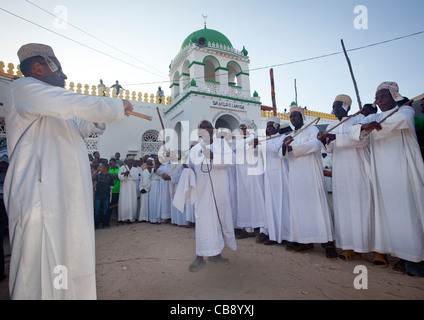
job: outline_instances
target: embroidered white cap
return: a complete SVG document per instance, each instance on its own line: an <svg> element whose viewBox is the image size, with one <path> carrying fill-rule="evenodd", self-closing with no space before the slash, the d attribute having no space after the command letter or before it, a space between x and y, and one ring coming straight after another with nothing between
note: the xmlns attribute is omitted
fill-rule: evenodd
<svg viewBox="0 0 424 320"><path fill-rule="evenodd" d="M21 63L25 60L32 57L36 56L49 57L56 57L53 50L50 46L44 44L32 43L31 43L23 45L18 51L17 54Z"/></svg>

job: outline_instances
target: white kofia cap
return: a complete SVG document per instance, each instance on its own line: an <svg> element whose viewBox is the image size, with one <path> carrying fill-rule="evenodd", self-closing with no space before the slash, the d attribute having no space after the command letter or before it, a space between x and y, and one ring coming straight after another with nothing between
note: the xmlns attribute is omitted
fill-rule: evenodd
<svg viewBox="0 0 424 320"><path fill-rule="evenodd" d="M55 57L53 50L50 46L42 44L34 43L24 44L18 51L17 54L21 63L25 60L32 57L36 56L49 57Z"/></svg>

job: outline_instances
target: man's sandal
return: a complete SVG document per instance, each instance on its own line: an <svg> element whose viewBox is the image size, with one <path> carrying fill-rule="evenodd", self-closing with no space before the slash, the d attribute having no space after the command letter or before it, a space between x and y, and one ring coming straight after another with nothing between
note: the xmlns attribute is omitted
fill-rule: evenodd
<svg viewBox="0 0 424 320"><path fill-rule="evenodd" d="M374 252L373 259L373 265L378 268L384 268L388 267L388 262L385 257L381 254L376 252Z"/></svg>
<svg viewBox="0 0 424 320"><path fill-rule="evenodd" d="M357 253L352 250L346 250L339 254L338 259L339 260L345 262L347 262L355 259L359 259L361 256L361 254L359 253Z"/></svg>

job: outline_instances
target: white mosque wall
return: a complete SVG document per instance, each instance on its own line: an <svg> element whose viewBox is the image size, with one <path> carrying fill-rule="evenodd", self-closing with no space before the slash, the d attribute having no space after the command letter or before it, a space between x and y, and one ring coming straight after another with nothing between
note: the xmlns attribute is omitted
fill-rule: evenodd
<svg viewBox="0 0 424 320"><path fill-rule="evenodd" d="M121 153L121 159L124 159L127 154L141 156L145 154L158 153L154 146L159 146L163 143L154 140L156 139L151 135L156 133L159 138L162 128L157 109L158 107L162 117L162 119L165 106L152 103L130 101L134 106L134 112L140 113L152 117L152 121L133 116L127 116L122 120L106 124L106 129L103 134L98 137L97 145L97 149L102 157L109 158L117 152ZM143 136L149 132L149 137L148 141L142 141Z"/></svg>

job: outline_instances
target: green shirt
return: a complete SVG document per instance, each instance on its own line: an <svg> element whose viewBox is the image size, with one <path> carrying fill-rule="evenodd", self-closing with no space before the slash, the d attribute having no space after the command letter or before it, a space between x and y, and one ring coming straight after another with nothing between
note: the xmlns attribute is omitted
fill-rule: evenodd
<svg viewBox="0 0 424 320"><path fill-rule="evenodd" d="M120 182L119 178L114 178L114 186L112 190L112 193L119 193L120 191ZM113 175L117 175L119 172L120 167L118 167L115 169L111 168L109 169L109 173Z"/></svg>

